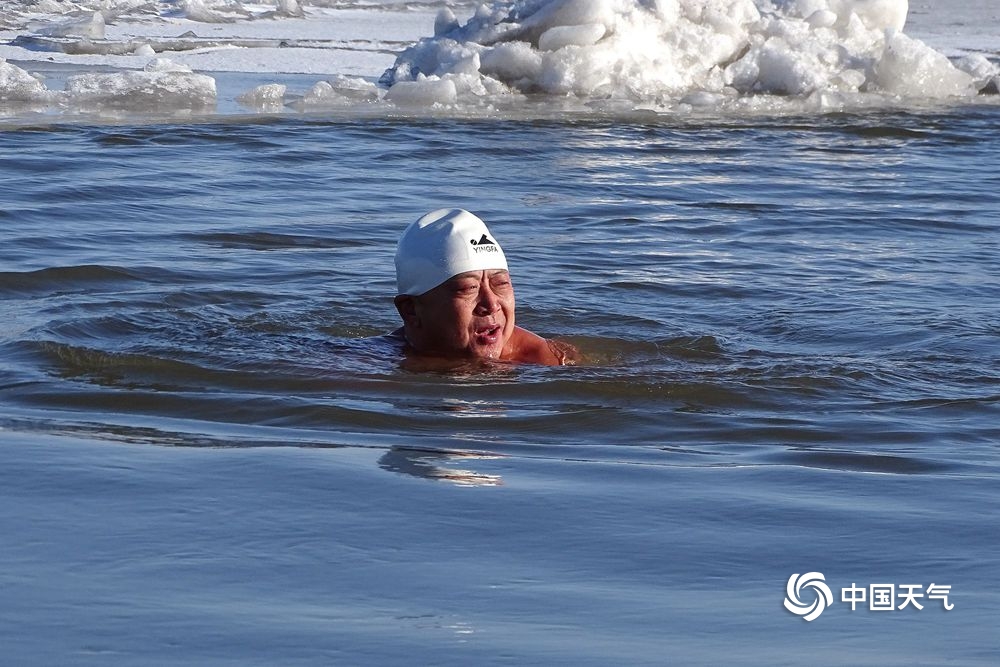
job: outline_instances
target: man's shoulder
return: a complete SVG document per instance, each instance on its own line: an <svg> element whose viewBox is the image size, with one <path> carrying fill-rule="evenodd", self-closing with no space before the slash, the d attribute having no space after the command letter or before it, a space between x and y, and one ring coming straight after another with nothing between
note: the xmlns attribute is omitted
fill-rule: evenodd
<svg viewBox="0 0 1000 667"><path fill-rule="evenodd" d="M567 342L547 339L520 327L516 327L508 345L508 350L503 357L510 361L551 365L573 365L579 361L579 352L575 347Z"/></svg>

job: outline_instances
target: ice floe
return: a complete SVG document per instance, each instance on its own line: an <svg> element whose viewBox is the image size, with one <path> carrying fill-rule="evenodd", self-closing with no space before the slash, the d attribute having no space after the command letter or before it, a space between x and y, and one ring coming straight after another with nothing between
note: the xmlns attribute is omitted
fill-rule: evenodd
<svg viewBox="0 0 1000 667"><path fill-rule="evenodd" d="M194 73L188 67L174 63L167 59L158 58L153 60L141 71L131 71L116 73L82 74L70 77L65 86L69 102L80 106L151 111L185 109L202 109L210 107L216 103L216 85L213 77Z"/></svg>
<svg viewBox="0 0 1000 667"><path fill-rule="evenodd" d="M0 58L0 103L43 103L51 100L52 94L46 87L44 83L24 70Z"/></svg>
<svg viewBox="0 0 1000 667"><path fill-rule="evenodd" d="M909 33L907 0L524 0L438 4L411 0L49 0L0 1L0 111L9 116L16 105L57 113L76 110L124 109L137 112L278 112L374 109L390 113L504 113L529 108L617 111L739 110L743 108L810 111L885 105L906 106L994 98L1000 86L999 48L945 54Z"/></svg>
<svg viewBox="0 0 1000 667"><path fill-rule="evenodd" d="M974 62L955 63L922 42L903 33L908 7L906 0L788 0L784 2L741 0L523 0L483 6L464 25L457 25L446 12L436 22L435 34L406 49L381 78L391 101L398 86L407 86L402 98L449 105L452 95L446 81L453 83L455 103L495 102L495 95L547 94L652 107L670 107L685 103L718 104L761 94L810 99L827 108L874 96L935 100L986 93L997 76L997 67L982 57Z"/></svg>

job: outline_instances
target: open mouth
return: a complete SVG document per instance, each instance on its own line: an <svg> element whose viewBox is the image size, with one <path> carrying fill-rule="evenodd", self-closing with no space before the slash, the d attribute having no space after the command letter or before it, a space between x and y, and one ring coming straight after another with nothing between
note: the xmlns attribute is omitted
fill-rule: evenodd
<svg viewBox="0 0 1000 667"><path fill-rule="evenodd" d="M476 342L481 345L492 345L499 341L502 330L501 325L488 325L490 326L477 327L474 331Z"/></svg>

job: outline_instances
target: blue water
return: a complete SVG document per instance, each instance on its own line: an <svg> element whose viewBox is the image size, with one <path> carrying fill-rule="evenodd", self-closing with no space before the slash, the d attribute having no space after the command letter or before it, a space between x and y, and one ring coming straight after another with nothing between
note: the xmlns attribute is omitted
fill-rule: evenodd
<svg viewBox="0 0 1000 667"><path fill-rule="evenodd" d="M994 665L997 657L1000 400L999 108L983 104L921 111L791 117L585 118L548 121L283 118L181 124L55 125L0 132L0 647L9 664L142 665L500 664ZM409 372L379 335L394 327L392 256L398 233L414 217L443 205L469 208L487 220L511 260L521 326L577 343L587 363L571 368L506 367L460 374ZM842 587L888 584L950 585L951 612L925 596L923 610L870 611L841 602ZM808 623L782 607L790 575L823 572L835 600L817 620Z"/></svg>

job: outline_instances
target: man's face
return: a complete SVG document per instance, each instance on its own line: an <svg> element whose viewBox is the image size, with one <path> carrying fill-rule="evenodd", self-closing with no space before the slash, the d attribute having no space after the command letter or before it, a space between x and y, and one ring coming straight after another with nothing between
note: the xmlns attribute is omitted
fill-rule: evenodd
<svg viewBox="0 0 1000 667"><path fill-rule="evenodd" d="M423 295L413 298L416 329L413 342L421 352L452 356L499 359L515 328L515 297L509 274L506 270L495 269L467 272L453 277Z"/></svg>

